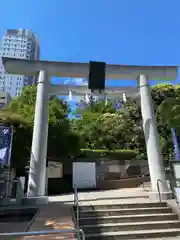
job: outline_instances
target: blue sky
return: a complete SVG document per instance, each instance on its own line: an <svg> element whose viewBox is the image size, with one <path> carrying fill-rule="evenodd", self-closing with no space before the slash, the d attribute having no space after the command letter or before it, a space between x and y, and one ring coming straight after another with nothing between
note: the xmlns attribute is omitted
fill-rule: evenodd
<svg viewBox="0 0 180 240"><path fill-rule="evenodd" d="M180 0L30 0L11 0L7 1L1 0L0 30L0 36L3 35L4 30L8 28L25 28L30 29L37 35L40 40L41 46L41 59L60 61L73 61L88 62L89 60L104 61L108 63L121 64L133 64L150 65L154 64L175 65L180 65ZM110 85L130 85L135 84L135 81L111 81ZM52 79L56 83L60 81L59 79ZM174 82L179 82L179 78Z"/></svg>

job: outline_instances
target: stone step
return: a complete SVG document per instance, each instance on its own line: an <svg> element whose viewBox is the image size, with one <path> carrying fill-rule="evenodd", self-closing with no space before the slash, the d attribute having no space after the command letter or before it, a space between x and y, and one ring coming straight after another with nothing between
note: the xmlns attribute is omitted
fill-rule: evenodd
<svg viewBox="0 0 180 240"><path fill-rule="evenodd" d="M98 218L99 217L85 218L81 218L80 220L80 224L87 225L91 225L95 223L99 224L108 223L122 223L135 222L152 221L154 220L159 221L174 220L178 220L178 216L176 214L170 213L162 213L158 214L146 214L132 215L114 216L106 216Z"/></svg>
<svg viewBox="0 0 180 240"><path fill-rule="evenodd" d="M95 200L91 200L79 201L79 205L80 207L83 206L94 206L99 205L97 206L102 205L113 205L126 204L139 203L137 204L142 203L148 203L153 202L149 199L149 195L148 193L147 197L135 198L123 198L119 199L121 198L111 199L104 199L98 200L100 199ZM72 204L74 203L73 201ZM69 205L69 202L68 203Z"/></svg>
<svg viewBox="0 0 180 240"><path fill-rule="evenodd" d="M150 191L152 188L151 182L144 182L144 183L140 185L140 189L141 188L147 191ZM168 179L167 181L167 186L170 191L171 191L170 183Z"/></svg>
<svg viewBox="0 0 180 240"><path fill-rule="evenodd" d="M94 233L108 232L123 231L145 230L158 229L178 228L180 228L180 221L178 220L170 220L168 221L156 221L142 222L124 223L119 223L113 224L115 223L98 224L89 226L87 225L81 225L80 227L84 230L85 234Z"/></svg>
<svg viewBox="0 0 180 240"><path fill-rule="evenodd" d="M141 214L166 213L172 213L172 209L168 207L153 207L151 208L136 208L118 209L109 209L111 210L103 209L102 210L80 211L79 214L80 218L90 217L103 216L115 216L128 215Z"/></svg>
<svg viewBox="0 0 180 240"><path fill-rule="evenodd" d="M135 239L143 239L152 238L150 239L158 238L177 237L177 239L180 239L180 228L172 228L170 229L156 229L146 230L138 231L140 230L133 231L129 231L111 232L98 233L90 234L86 234L86 239L99 240L99 239L112 240L116 240Z"/></svg>
<svg viewBox="0 0 180 240"><path fill-rule="evenodd" d="M79 203L85 202L89 202L88 203L92 201L107 201L118 200L122 200L126 201L126 199L131 199L135 201L143 198L145 199L149 199L149 195L143 190L138 187L136 188L127 188L112 190L102 191L94 191L82 192L78 191L78 197ZM49 196L48 199L49 202L63 202L70 203L70 204L74 202L74 193L70 194L69 194L57 196Z"/></svg>
<svg viewBox="0 0 180 240"><path fill-rule="evenodd" d="M134 208L143 208L160 207L164 207L168 205L164 202L143 202L141 203L131 203L115 204L104 204L88 205L80 206L80 210L84 211L93 210L111 209L117 209Z"/></svg>

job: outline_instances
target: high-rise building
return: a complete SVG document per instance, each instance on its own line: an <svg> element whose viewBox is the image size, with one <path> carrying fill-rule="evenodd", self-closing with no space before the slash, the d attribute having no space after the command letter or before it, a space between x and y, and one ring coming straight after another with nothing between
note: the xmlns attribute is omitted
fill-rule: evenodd
<svg viewBox="0 0 180 240"><path fill-rule="evenodd" d="M37 38L31 31L24 29L8 29L4 34L1 41L0 48L0 92L8 92L11 98L20 95L21 91L24 87L25 86L34 84L36 81L36 77L30 77L26 76L18 75L7 74L4 69L2 62L1 57L18 58L21 59L38 60L40 56L40 47L39 42Z"/></svg>

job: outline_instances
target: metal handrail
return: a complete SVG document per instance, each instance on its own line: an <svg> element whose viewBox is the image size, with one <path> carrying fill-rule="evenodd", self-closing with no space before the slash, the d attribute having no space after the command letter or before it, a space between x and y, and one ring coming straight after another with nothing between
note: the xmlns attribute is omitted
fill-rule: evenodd
<svg viewBox="0 0 180 240"><path fill-rule="evenodd" d="M7 236L23 237L24 236L38 236L43 235L41 236L47 235L64 234L81 234L82 238L82 240L85 240L85 235L83 230L81 229L75 229L71 228L73 229L64 229L58 230L42 231L25 232L21 232L5 233L0 233L0 237Z"/></svg>
<svg viewBox="0 0 180 240"><path fill-rule="evenodd" d="M168 192L170 190L168 189L167 189L165 185L160 178L159 180L158 178L157 182L157 186L158 194L160 202L162 202L161 193L160 188L160 184L158 183L162 183Z"/></svg>
<svg viewBox="0 0 180 240"><path fill-rule="evenodd" d="M159 199L160 203L162 201L161 196L160 188L159 183L160 181L161 183L161 179L158 179L157 182L157 187Z"/></svg>
<svg viewBox="0 0 180 240"><path fill-rule="evenodd" d="M74 186L74 203L75 211L76 225L75 227L78 229L79 227L79 205L78 192L76 186Z"/></svg>
<svg viewBox="0 0 180 240"><path fill-rule="evenodd" d="M28 232L30 228L39 214L40 213L40 209L38 209L34 216L29 223L24 232Z"/></svg>
<svg viewBox="0 0 180 240"><path fill-rule="evenodd" d="M176 194L174 190L174 188L171 184L171 183L170 181L170 185L172 192L172 196L174 196L174 198L175 198L178 210L180 213L180 208L178 198L177 200ZM159 182L163 183L164 184L161 180L162 179L158 179L157 182L157 186L159 197L160 202L162 202L160 189ZM168 191L170 190L168 189L167 189Z"/></svg>

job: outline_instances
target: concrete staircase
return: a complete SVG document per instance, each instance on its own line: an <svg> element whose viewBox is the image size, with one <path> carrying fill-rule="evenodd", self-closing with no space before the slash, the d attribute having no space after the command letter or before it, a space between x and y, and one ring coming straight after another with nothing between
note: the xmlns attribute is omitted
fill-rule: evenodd
<svg viewBox="0 0 180 240"><path fill-rule="evenodd" d="M122 240L127 239L180 239L180 222L177 215L173 213L171 208L165 203L157 203L147 202L141 203L135 203L109 204L104 205L80 206L79 220L80 226L84 231L86 235L86 239L94 240L105 239L111 240L118 239Z"/></svg>

